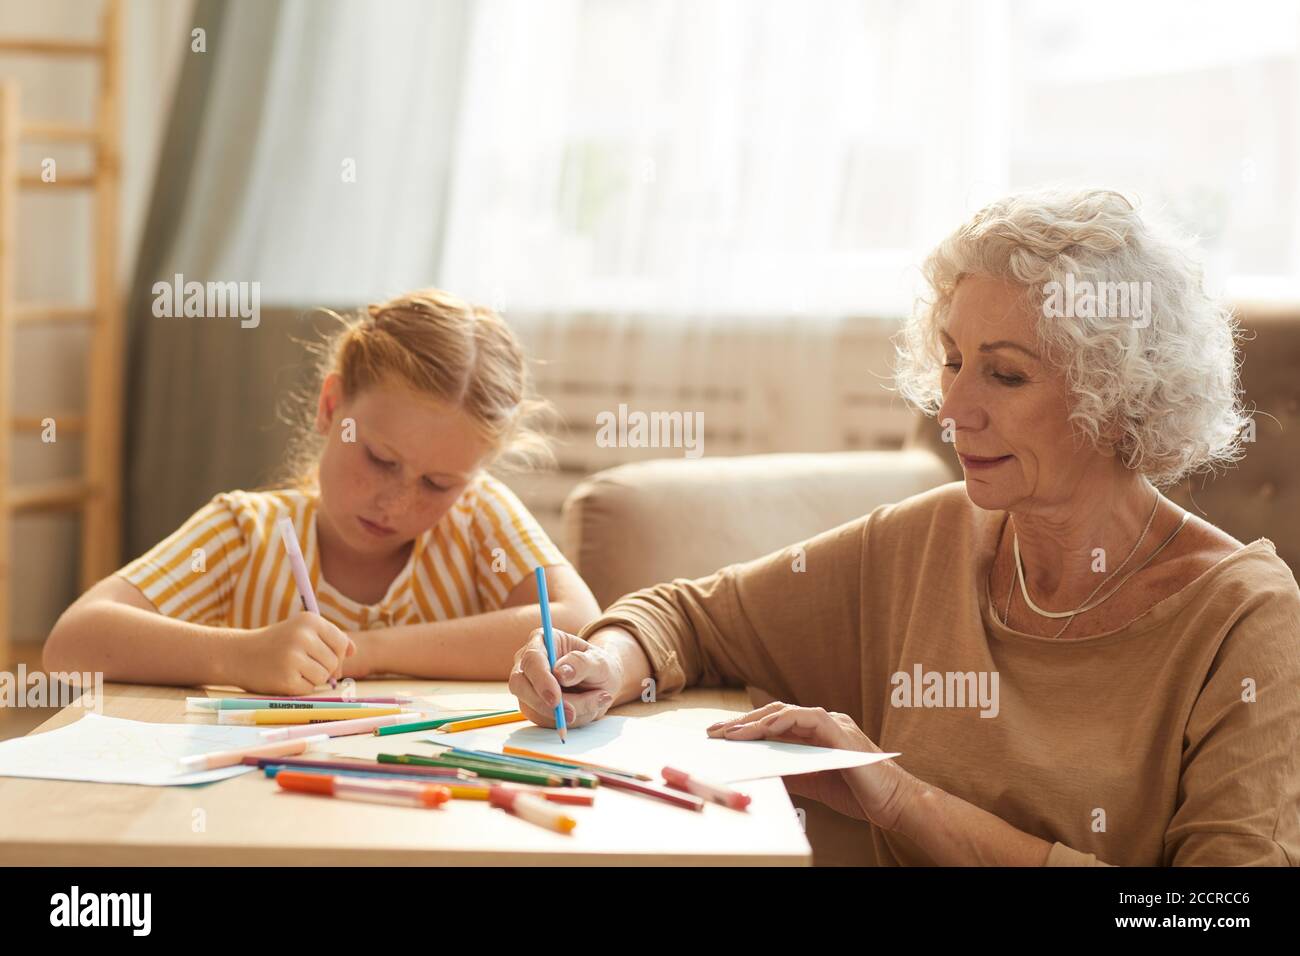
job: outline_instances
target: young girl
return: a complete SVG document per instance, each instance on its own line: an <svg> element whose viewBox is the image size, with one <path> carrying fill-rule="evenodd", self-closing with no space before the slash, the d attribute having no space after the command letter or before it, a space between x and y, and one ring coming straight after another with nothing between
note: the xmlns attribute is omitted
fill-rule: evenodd
<svg viewBox="0 0 1300 956"><path fill-rule="evenodd" d="M526 362L515 336L494 313L430 288L375 305L335 337L326 353L314 424L316 450L299 480L282 490L220 493L165 541L90 589L61 616L45 644L44 665L52 671L102 671L105 680L178 685L223 684L263 693L306 694L334 677L389 673L453 679L505 680L515 652L541 620L532 568L545 565L555 627L575 632L600 611L590 591L516 497L484 468L502 456L528 456L546 445L528 421L540 404L527 398ZM284 515L293 519L321 614L303 612L277 524Z"/></svg>

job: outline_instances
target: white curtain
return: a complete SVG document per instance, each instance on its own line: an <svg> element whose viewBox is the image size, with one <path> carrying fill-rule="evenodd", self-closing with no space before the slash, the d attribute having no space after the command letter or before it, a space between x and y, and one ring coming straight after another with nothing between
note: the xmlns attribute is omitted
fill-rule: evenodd
<svg viewBox="0 0 1300 956"><path fill-rule="evenodd" d="M456 148L442 282L463 294L491 303L528 339L539 322L553 335L556 323L594 313L605 317L600 377L663 396L662 410L691 411L691 397L706 388L741 398L729 421L705 421L706 434L735 430L759 442L743 450L815 451L843 448L842 383L833 373L841 318L866 312L898 317L915 285L915 253L952 226L953 211L1003 192L1005 167L984 151L963 148L1000 121L1004 62L982 54L987 40L1005 33L1006 0L970 5L938 0L561 0L545 3L485 0L475 5ZM887 354L861 378L888 372Z"/></svg>
<svg viewBox="0 0 1300 956"><path fill-rule="evenodd" d="M265 302L353 301L434 279L469 296L515 311L554 310L776 318L898 313L909 305L920 256L976 208L1008 190L1050 182L1098 182L1134 192L1205 239L1213 276L1300 279L1300 8L1292 1L1102 0L1086 8L1044 0L394 0L379 4L349 0L230 0L229 18L274 21L266 33L219 84L199 190L192 207L217 220L192 222L189 233L227 278L261 278ZM343 181L341 167L355 159L357 182ZM231 153L248 157L223 173Z"/></svg>
<svg viewBox="0 0 1300 956"><path fill-rule="evenodd" d="M379 5L361 0L228 0L226 37L239 48L195 54L220 57L178 238L171 258L198 278L261 282L262 303L297 305L353 304L430 283L438 268L442 248L452 132L461 102L461 77L469 14L466 0L391 0Z"/></svg>
<svg viewBox="0 0 1300 956"><path fill-rule="evenodd" d="M1300 9L1292 0L1102 0L1085 7L1045 0L481 0L475 4L450 212L445 282L513 307L824 316L869 312L897 315L916 286L914 266L930 246L992 197L1050 182L1124 189L1202 238L1213 283L1240 291L1270 275L1300 289Z"/></svg>
<svg viewBox="0 0 1300 956"><path fill-rule="evenodd" d="M1249 0L1228 4L1103 0L1097 9L1028 0L393 0L379 5L347 0L230 0L227 12L241 47L209 52L222 58L171 263L199 278L261 281L263 305L353 304L432 282L497 307L522 334L595 315L605 324L601 380L647 386L681 412L702 387L744 397L740 426L779 450L835 449L843 441L834 412L844 383L829 373L844 316L900 317L920 285L917 264L929 248L983 203L1018 187L1073 180L1134 190L1206 237L1212 271L1300 278L1300 30L1294 3ZM860 373L874 387L889 365L884 355Z"/></svg>
<svg viewBox="0 0 1300 956"><path fill-rule="evenodd" d="M945 0L593 0L484 0L476 5L459 132L444 279L459 290L518 309L619 310L760 317L831 316L868 310L896 311L908 294L915 252L952 225L954 212L997 193L1005 186L1005 165L978 144L999 141L1005 64L987 44L1006 33L1006 0L957 5Z"/></svg>

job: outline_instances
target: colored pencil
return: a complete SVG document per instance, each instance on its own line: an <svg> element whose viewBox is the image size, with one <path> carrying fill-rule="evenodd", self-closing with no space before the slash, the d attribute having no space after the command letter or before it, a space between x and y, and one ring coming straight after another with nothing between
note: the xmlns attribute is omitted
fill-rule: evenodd
<svg viewBox="0 0 1300 956"><path fill-rule="evenodd" d="M262 769L266 777L273 779L283 769L309 772L420 780L437 783L449 787L454 799L487 800L491 782L475 779L473 772L454 768L445 769L402 765L377 764L360 762L301 760L277 760L273 758L251 758L241 761L247 765L255 765ZM576 792L571 789L555 789L535 788L530 785L521 785L530 793L551 802L573 805L592 806L595 800L594 794Z"/></svg>
<svg viewBox="0 0 1300 956"><path fill-rule="evenodd" d="M542 619L543 637L548 659L548 667L552 673L556 665L556 654L549 600L544 567L538 566L535 570L539 604ZM567 739L567 725L563 703L563 688L561 688L560 700L555 707L555 717L557 733L563 744Z"/></svg>
<svg viewBox="0 0 1300 956"><path fill-rule="evenodd" d="M361 734L371 734L375 728L403 723L421 716L414 713L402 713L390 715L277 727L261 731L259 735L268 740L278 740L310 735L314 733L323 733L333 737Z"/></svg>
<svg viewBox="0 0 1300 956"><path fill-rule="evenodd" d="M445 753L436 755L432 759L440 761L447 766L457 766L472 770L481 776L489 776L501 773L515 774L520 778L515 782L525 782L549 786L578 786L580 781L568 775L548 770L455 754Z"/></svg>
<svg viewBox="0 0 1300 956"><path fill-rule="evenodd" d="M529 757L568 765L591 770L614 774L648 782L654 780L652 776L640 773L619 769L596 763L569 758L558 755L535 751L509 745L505 745L502 749L503 753L525 757Z"/></svg>
<svg viewBox="0 0 1300 956"><path fill-rule="evenodd" d="M376 729L375 736L385 736L424 730L440 729L449 724L464 722L468 719L463 716L456 716L420 721ZM513 713L518 713L513 711L500 711L490 714L479 715L483 718Z"/></svg>
<svg viewBox="0 0 1300 956"><path fill-rule="evenodd" d="M690 810L701 811L705 803L703 799L692 794L679 792L617 775L598 772L597 775L603 785L625 790L641 795L658 799Z"/></svg>
<svg viewBox="0 0 1300 956"><path fill-rule="evenodd" d="M439 728L441 733L453 733L485 727L515 722L520 722L527 719L521 712L516 711L502 713L494 716L486 716L463 719L448 723Z"/></svg>
<svg viewBox="0 0 1300 956"><path fill-rule="evenodd" d="M555 775L523 771L488 764L487 762L475 763L468 761L426 757L418 755L402 755L380 754L377 759L382 763L411 764L419 766L446 767L458 767L474 771L477 776L545 786L560 786L563 779Z"/></svg>
<svg viewBox="0 0 1300 956"><path fill-rule="evenodd" d="M557 773L567 778L577 781L580 785L593 787L598 785L598 781L594 774L572 765L565 765L555 761L544 761L536 759L454 747L448 747L445 751L471 759L477 758L541 772ZM436 742L435 746L445 746Z"/></svg>
<svg viewBox="0 0 1300 956"><path fill-rule="evenodd" d="M263 769L271 765L279 765L293 768L350 771L359 770L376 773L389 773L422 776L452 778L468 781L474 779L476 775L471 771L460 768L437 768L417 766L397 766L370 761L334 759L330 760L295 757L278 758L270 757L247 757L241 763Z"/></svg>

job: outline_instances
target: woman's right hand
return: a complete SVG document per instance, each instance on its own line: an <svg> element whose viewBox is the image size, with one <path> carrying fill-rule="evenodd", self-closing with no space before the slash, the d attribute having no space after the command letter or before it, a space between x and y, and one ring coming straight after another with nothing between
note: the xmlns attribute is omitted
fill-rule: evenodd
<svg viewBox="0 0 1300 956"><path fill-rule="evenodd" d="M342 660L355 652L355 645L343 631L319 615L301 610L283 621L252 631L247 639L234 645L233 652L239 656L235 666L236 683L247 692L292 695L305 695L326 684L330 678L341 676Z"/></svg>
<svg viewBox="0 0 1300 956"><path fill-rule="evenodd" d="M507 687L518 699L520 711L536 725L555 727L555 707L563 697L567 728L580 727L604 716L616 699L623 684L623 667L621 659L614 653L561 630L553 629L557 663L553 671L549 668L543 632L540 628L533 631L528 642L516 654Z"/></svg>

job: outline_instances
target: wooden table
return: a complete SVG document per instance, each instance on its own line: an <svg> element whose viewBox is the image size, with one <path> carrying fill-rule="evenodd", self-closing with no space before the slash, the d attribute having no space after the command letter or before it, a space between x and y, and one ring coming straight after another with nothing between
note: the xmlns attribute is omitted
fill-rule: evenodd
<svg viewBox="0 0 1300 956"><path fill-rule="evenodd" d="M754 800L746 814L710 804L700 813L602 787L593 807L570 807L579 824L568 837L535 826L478 801L454 801L441 811L425 811L284 793L259 771L202 786L156 787L0 777L0 865L557 865L810 865L812 852L781 780L748 781L743 788ZM210 723L212 718L184 714L185 696L222 696L221 691L106 683L102 713L108 716L167 723ZM697 688L660 702L628 704L615 712L629 717L680 709L673 719L693 719L689 708L751 709L744 690ZM440 695L507 692L504 684L387 680L357 682L357 696L404 694L436 698ZM391 739L368 737L335 738L338 751L367 756L391 748ZM73 704L32 731L38 734L78 720L86 711Z"/></svg>

